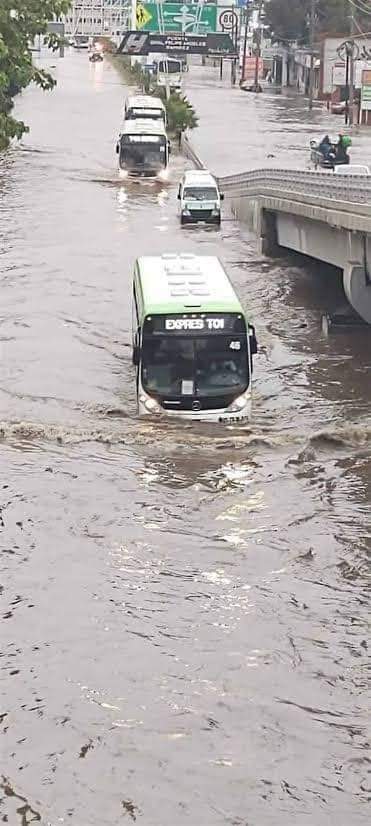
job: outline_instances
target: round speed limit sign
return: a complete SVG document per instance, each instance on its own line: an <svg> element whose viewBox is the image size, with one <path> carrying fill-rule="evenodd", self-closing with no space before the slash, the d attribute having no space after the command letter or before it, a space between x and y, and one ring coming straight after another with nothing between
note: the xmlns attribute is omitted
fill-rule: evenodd
<svg viewBox="0 0 371 826"><path fill-rule="evenodd" d="M232 29L236 27L238 20L237 15L234 11L230 9L226 9L220 13L219 18L219 23L223 30L227 31Z"/></svg>

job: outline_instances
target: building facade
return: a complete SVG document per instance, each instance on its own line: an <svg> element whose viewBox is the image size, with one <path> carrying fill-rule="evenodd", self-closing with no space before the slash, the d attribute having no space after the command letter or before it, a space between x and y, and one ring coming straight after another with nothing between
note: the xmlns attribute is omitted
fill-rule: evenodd
<svg viewBox="0 0 371 826"><path fill-rule="evenodd" d="M65 32L67 37L73 38L77 36L93 37L106 36L118 42L124 31L130 28L129 23L131 16L132 4L131 0L72 0L71 6L67 14L62 18L65 25Z"/></svg>

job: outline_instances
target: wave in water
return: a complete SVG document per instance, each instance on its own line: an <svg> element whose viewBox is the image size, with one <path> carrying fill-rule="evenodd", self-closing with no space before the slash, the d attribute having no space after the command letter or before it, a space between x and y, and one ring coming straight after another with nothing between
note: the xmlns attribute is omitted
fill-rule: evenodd
<svg viewBox="0 0 371 826"><path fill-rule="evenodd" d="M321 430L310 434L277 433L253 427L243 430L229 426L223 431L220 425L213 425L198 423L169 422L169 420L154 421L150 419L132 420L132 426L128 428L128 419L125 424L125 431L120 426L121 410L104 411L108 417L117 418L117 428L89 428L85 429L24 421L0 421L0 439L2 443L11 444L17 442L44 442L58 444L77 444L89 442L111 445L130 444L154 439L158 442L183 441L186 447L191 449L213 448L219 450L230 450L253 447L262 448L281 448L285 446L301 445L303 449L296 459L309 459L314 449L320 450L366 446L371 442L371 424L368 423Z"/></svg>

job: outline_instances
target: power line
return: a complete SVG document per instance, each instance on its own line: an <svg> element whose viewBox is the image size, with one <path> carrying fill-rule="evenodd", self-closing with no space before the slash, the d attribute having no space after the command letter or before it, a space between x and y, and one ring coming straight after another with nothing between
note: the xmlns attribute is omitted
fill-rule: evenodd
<svg viewBox="0 0 371 826"><path fill-rule="evenodd" d="M360 5L361 1L362 0L353 0L349 0L349 3L362 15L367 15L371 16L371 9L365 9L367 8Z"/></svg>

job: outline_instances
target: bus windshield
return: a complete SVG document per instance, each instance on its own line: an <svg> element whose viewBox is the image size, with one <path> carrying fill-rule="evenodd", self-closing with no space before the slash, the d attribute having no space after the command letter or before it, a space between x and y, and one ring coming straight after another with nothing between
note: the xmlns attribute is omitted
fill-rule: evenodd
<svg viewBox="0 0 371 826"><path fill-rule="evenodd" d="M217 200L218 194L216 188L212 187L186 187L184 190L184 198L201 201Z"/></svg>
<svg viewBox="0 0 371 826"><path fill-rule="evenodd" d="M186 395L201 396L239 395L245 391L249 384L249 374L246 335L227 335L213 334L205 336L177 336L165 335L144 337L142 357L142 381L144 389L163 395L182 396Z"/></svg>
<svg viewBox="0 0 371 826"><path fill-rule="evenodd" d="M161 135L123 135L121 139L120 154L120 165L127 169L134 169L147 166L151 167L160 168L166 166L166 137Z"/></svg>

